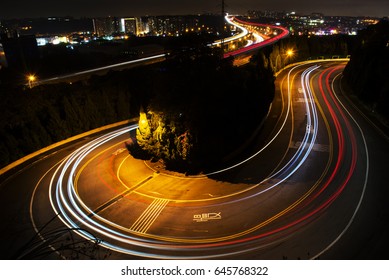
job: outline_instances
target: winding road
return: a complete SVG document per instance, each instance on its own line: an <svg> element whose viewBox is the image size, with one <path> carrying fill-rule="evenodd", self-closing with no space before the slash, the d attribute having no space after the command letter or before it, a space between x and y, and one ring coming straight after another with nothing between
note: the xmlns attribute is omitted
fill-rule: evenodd
<svg viewBox="0 0 389 280"><path fill-rule="evenodd" d="M137 128L135 124L96 136L82 139L35 161L2 182L0 186L0 218L2 222L1 243L3 259L109 258L114 259L148 258L163 259L378 259L385 258L388 247L388 223L387 184L389 175L387 171L388 140L350 101L341 88L342 71L348 61L342 60L301 62L283 70L277 77L275 98L261 132L233 163L223 165L212 172L195 176L163 172L143 161L129 155L125 145Z"/></svg>

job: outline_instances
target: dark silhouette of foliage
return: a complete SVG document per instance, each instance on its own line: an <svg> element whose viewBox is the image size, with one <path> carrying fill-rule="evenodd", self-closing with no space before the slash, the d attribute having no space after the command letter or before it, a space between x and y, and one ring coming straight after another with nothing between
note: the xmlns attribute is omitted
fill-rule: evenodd
<svg viewBox="0 0 389 280"><path fill-rule="evenodd" d="M382 21L377 24L369 27L358 34L358 43L352 53L351 58L344 71L344 76L348 85L354 94L374 110L382 115L389 120L389 81L388 77L389 69L389 21Z"/></svg>
<svg viewBox="0 0 389 280"><path fill-rule="evenodd" d="M88 80L71 84L67 83L37 86L31 89L14 87L3 85L1 89L0 109L0 166L4 166L24 156L56 142L66 139L70 137L101 126L128 119L137 115L140 106L150 99L149 92L148 76L153 71L151 66L142 68L125 70L118 72L111 72L101 77L96 76Z"/></svg>

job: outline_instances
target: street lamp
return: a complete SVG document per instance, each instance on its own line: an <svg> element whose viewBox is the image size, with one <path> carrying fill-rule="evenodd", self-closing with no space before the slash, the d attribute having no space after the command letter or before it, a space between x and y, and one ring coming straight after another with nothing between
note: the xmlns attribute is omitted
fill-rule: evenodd
<svg viewBox="0 0 389 280"><path fill-rule="evenodd" d="M294 55L294 51L293 49L289 49L283 54L281 55L285 55L288 58L292 57ZM276 58L275 66L274 67L274 71L278 70L277 69L278 61L278 59L282 57L281 56L279 53Z"/></svg>
<svg viewBox="0 0 389 280"><path fill-rule="evenodd" d="M286 53L287 57L290 57L294 55L294 50L292 49L288 49Z"/></svg>
<svg viewBox="0 0 389 280"><path fill-rule="evenodd" d="M36 80L36 76L32 74L27 77L28 81L29 88L31 89L34 81Z"/></svg>
<svg viewBox="0 0 389 280"><path fill-rule="evenodd" d="M286 53L286 57L289 58L289 59L293 57L295 53L293 49L288 49Z"/></svg>

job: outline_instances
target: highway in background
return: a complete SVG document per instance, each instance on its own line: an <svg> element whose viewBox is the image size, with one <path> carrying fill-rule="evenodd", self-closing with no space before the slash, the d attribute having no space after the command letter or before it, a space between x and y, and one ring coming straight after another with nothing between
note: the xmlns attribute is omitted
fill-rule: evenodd
<svg viewBox="0 0 389 280"><path fill-rule="evenodd" d="M301 62L283 71L278 75L276 96L260 136L233 162L209 173L196 176L158 172L145 162L132 158L126 149L126 143L137 126L132 125L95 137L87 138L38 160L2 182L0 187L1 203L0 218L5 229L1 234L2 258L101 258L124 259L132 258L181 259L221 258L244 259L325 259L383 258L388 246L386 238L388 231L388 208L384 194L388 192L384 186L388 180L387 165L388 142L353 106L344 95L341 86L341 73L347 61L342 60Z"/></svg>
<svg viewBox="0 0 389 280"><path fill-rule="evenodd" d="M208 46L211 47L221 47L222 44L237 46L240 41L246 42L244 46L231 50L226 50L223 57L236 56L251 53L259 48L273 44L279 40L289 35L289 33L284 27L247 22L239 19L234 16L226 15L225 18L226 23L235 26L239 31L234 35L214 42ZM125 69L152 64L164 61L169 54L170 53L157 53L157 54L128 61L81 71L44 79L40 79L34 75L29 75L27 86L32 87L45 84L50 84L64 82L70 83L89 78L91 75L104 75L112 70L119 71ZM250 40L246 39L249 37L253 39ZM244 63L248 63L247 59Z"/></svg>

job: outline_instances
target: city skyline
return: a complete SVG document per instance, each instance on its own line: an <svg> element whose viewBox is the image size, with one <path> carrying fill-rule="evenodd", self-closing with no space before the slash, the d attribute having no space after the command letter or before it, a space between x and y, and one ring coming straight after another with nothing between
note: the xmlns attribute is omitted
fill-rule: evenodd
<svg viewBox="0 0 389 280"><path fill-rule="evenodd" d="M113 0L109 1L103 0L98 2L89 0L80 1L70 0L65 2L41 0L33 1L22 0L17 2L13 2L9 1L3 4L0 13L0 19L55 16L91 17L108 16L124 16L129 15L133 16L156 15L191 14L208 13L217 13L221 11L221 0L213 1L202 0L186 2L184 3L178 0L170 0L162 1L150 0L138 1L134 3L127 3L122 0ZM291 2L285 2L281 0L266 0L262 1L250 0L227 0L226 3L226 11L233 14L241 14L245 13L249 10L262 10L293 11L303 14L307 14L318 12L328 15L339 16L361 16L384 17L389 15L389 7L385 0L373 0L368 2L360 0L345 0L340 2L336 0L331 0L319 3L308 0L298 0Z"/></svg>

